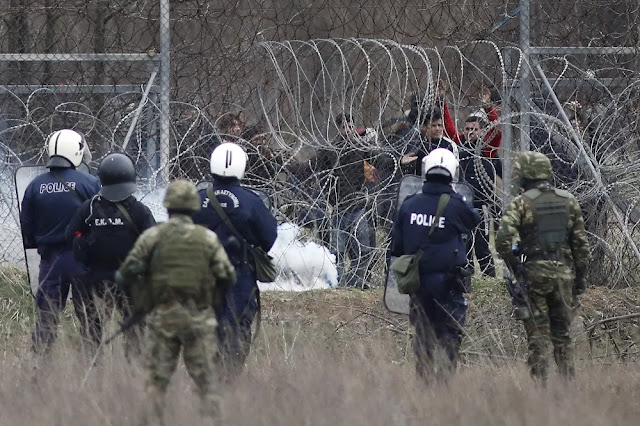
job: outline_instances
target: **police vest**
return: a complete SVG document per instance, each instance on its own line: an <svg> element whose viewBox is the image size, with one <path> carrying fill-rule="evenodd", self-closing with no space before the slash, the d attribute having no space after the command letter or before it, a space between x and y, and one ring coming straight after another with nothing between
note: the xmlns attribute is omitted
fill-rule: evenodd
<svg viewBox="0 0 640 426"><path fill-rule="evenodd" d="M117 268L126 257L133 246L139 234L135 224L131 223L114 203L103 198L94 198L91 203L91 213L85 221L90 228L85 245L86 255L86 264L91 265L98 265Z"/></svg>
<svg viewBox="0 0 640 426"><path fill-rule="evenodd" d="M522 195L530 202L533 216L533 228L523 230L522 241L522 247L528 261L545 260L563 261L560 250L568 244L568 231L571 193L563 190L552 188L542 190L535 188L527 191Z"/></svg>

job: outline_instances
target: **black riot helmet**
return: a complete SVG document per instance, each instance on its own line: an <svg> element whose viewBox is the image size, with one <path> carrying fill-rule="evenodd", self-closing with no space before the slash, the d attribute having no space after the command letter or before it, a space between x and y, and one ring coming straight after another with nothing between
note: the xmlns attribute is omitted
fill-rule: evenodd
<svg viewBox="0 0 640 426"><path fill-rule="evenodd" d="M98 174L102 187L99 194L106 199L113 202L122 201L134 193L137 189L136 180L136 172L133 160L127 155L123 153L116 152L106 155L100 164L98 170Z"/></svg>

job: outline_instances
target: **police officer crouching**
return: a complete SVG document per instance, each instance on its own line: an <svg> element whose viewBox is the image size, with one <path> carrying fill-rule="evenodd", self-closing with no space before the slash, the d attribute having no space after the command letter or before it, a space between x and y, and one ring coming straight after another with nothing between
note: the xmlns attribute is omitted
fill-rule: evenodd
<svg viewBox="0 0 640 426"><path fill-rule="evenodd" d="M97 178L75 169L80 166L87 148L84 137L74 130L64 129L54 132L47 140L49 159L46 166L50 171L36 177L26 188L22 204L20 218L24 244L24 248L37 248L41 258L39 269L39 285L36 295L37 319L33 337L33 348L36 353L47 353L55 340L60 313L64 308L71 287L75 311L82 324L82 307L83 283L75 279L85 273L85 267L74 258L71 243L65 239L65 228L80 205L99 191L100 185Z"/></svg>
<svg viewBox="0 0 640 426"><path fill-rule="evenodd" d="M250 190L241 186L240 181L244 176L248 158L246 153L240 146L233 143L222 143L212 152L210 165L213 178L207 189L201 189L199 193L202 208L193 215L194 223L203 225L217 234L228 255L237 275L237 284L226 293L226 297L215 307L219 323L218 331L219 343L226 374L228 379L233 377L241 372L250 349L252 335L251 326L259 308L259 291L256 278L255 262L248 250L248 245L262 248L266 253L270 250L277 238L277 221L257 194ZM240 235L239 236L226 224L226 218ZM224 219L216 210L221 208L224 213ZM210 195L216 199L212 202Z"/></svg>
<svg viewBox="0 0 640 426"><path fill-rule="evenodd" d="M102 338L102 327L100 315L96 308L95 297L105 298L114 303L124 318L131 314L131 308L127 296L114 284L114 274L131 249L141 233L156 224L150 209L132 195L137 188L135 167L131 158L124 153L110 153L99 163L98 174L102 187L99 193L81 205L66 229L67 240L73 242L75 258L88 266L88 270L83 279L86 292L83 296L85 303L85 317L82 326L88 326L91 339L95 349L100 343ZM137 352L139 348L138 339L141 330L137 327L132 327L125 332L125 354L128 358L132 351Z"/></svg>
<svg viewBox="0 0 640 426"><path fill-rule="evenodd" d="M481 222L478 212L466 203L461 195L455 193L452 187L452 181L458 167L458 162L453 152L439 147L430 153L422 160L426 179L421 193L408 197L400 207L393 227L391 255L398 256L415 254L422 250L422 255L419 265L420 284L418 290L411 296L410 323L415 326L416 332L413 344L416 361L416 372L426 381L435 378L444 378L455 370L467 308L467 301L463 294L466 290L459 280L458 271L467 264L465 245L462 234L468 234Z"/></svg>

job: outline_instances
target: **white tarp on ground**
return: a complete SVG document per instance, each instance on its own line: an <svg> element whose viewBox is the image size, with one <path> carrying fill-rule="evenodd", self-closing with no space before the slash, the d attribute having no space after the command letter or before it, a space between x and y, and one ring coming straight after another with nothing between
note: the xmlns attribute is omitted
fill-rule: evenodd
<svg viewBox="0 0 640 426"><path fill-rule="evenodd" d="M284 223L278 226L278 237L270 253L279 269L280 274L274 283L259 283L260 290L300 291L333 287L337 285L337 270L335 264L335 256L329 252L328 248L311 241L303 242L300 238L300 229L297 225L290 223Z"/></svg>

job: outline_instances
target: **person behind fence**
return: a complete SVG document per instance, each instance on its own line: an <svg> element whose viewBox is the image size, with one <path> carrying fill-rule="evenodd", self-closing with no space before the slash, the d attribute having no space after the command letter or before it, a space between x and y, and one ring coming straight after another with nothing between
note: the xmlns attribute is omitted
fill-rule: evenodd
<svg viewBox="0 0 640 426"><path fill-rule="evenodd" d="M455 142L448 138L444 133L442 114L441 109L434 108L430 111L423 115L420 119L421 124L418 132L412 133L407 143L405 152L400 161L401 167L405 173L418 175L422 175L422 161L425 156L437 148L444 148L451 151L457 159L458 155L458 148Z"/></svg>
<svg viewBox="0 0 640 426"><path fill-rule="evenodd" d="M408 197L399 208L392 230L391 256L415 255L419 269L419 281L410 292L410 322L415 328L413 347L416 358L416 372L427 382L435 378L445 378L455 370L468 305L464 294L468 289L467 259L463 234L468 234L480 221L480 216L474 208L466 203L463 197L453 191L452 180L459 163L453 153L445 148L437 148L430 153L422 160L426 179L421 193Z"/></svg>
<svg viewBox="0 0 640 426"><path fill-rule="evenodd" d="M476 147L482 140L482 132L485 124L482 117L475 115L471 115L465 120L464 138L460 139L461 143L459 150L460 160L460 179L473 188L473 205L482 214L482 221L479 226L475 228L468 242L467 252L469 261L473 262L474 252L480 267L480 272L491 277L495 277L495 268L492 254L489 247L490 231L490 224L494 222L494 227L497 231L497 223L492 219L494 211L499 209L498 200L495 192L496 186L496 171L491 161L487 158L477 154Z"/></svg>
<svg viewBox="0 0 640 426"><path fill-rule="evenodd" d="M482 155L490 160L500 176L502 167L499 158L499 151L502 140L502 133L499 127L492 127L487 130L489 124L494 125L498 123L500 110L497 104L500 100L499 94L488 87L483 85L481 95L482 108L475 112L469 115L465 121L465 131L459 132L451 115L448 104L445 102L446 88L444 80L440 80L438 88L438 95L439 99L443 104L443 115L445 134L449 136L453 141L459 144L464 144L469 142L469 136L473 137L475 143L482 142L480 145ZM475 130L473 135L466 129L469 122L480 124L480 130Z"/></svg>
<svg viewBox="0 0 640 426"><path fill-rule="evenodd" d="M378 174L377 193L377 212L376 219L379 231L386 237L390 234L396 209L396 195L403 173L403 168L398 160L398 154L405 153L407 146L407 142L413 138L417 138L420 132L416 124L424 108L424 98L416 92L410 92L407 98L406 109L403 116L393 118L381 123L382 139L385 143L381 153L377 159L376 169ZM404 171L408 173L409 166L405 166Z"/></svg>
<svg viewBox="0 0 640 426"><path fill-rule="evenodd" d="M49 158L46 166L50 171L36 177L26 188L20 214L21 227L25 249L36 247L41 258L39 270L39 284L35 299L37 310L36 326L33 335L33 350L38 354L48 353L56 337L60 314L66 303L70 288L73 294L74 309L81 323L81 332L84 337L88 337L88 331L83 325L83 283L75 279L85 273L85 267L74 258L71 243L65 239L65 229L75 212L82 203L95 195L100 189L100 184L97 178L75 169L81 164L86 147L86 143L83 136L74 130L63 129L55 132L48 138L47 143Z"/></svg>
<svg viewBox="0 0 640 426"><path fill-rule="evenodd" d="M372 147L371 138L372 132L365 129L357 129L351 115L341 113L336 116L335 123L338 129L338 135L332 140L331 149L321 149L311 161L312 170L320 177L325 176L333 179L335 183L328 186L329 190L325 197L327 203L332 209L330 244L332 252L336 255L336 261L339 285L364 289L369 287L366 275L375 247L375 232L368 213L367 204L367 188L377 181L377 172L375 167L376 149Z"/></svg>
<svg viewBox="0 0 640 426"><path fill-rule="evenodd" d="M530 313L523 320L528 342L528 363L532 377L544 384L547 377L547 346L549 337L554 349L553 354L560 374L564 377L573 377L575 373L573 344L570 329L576 297L584 292L587 286L585 274L588 266L589 250L581 209L575 197L566 191L554 188L549 181L551 177L551 162L545 155L537 152L526 152L519 155L514 166L523 193L511 201L501 221L496 238L496 249L512 272L522 271L511 275L522 277L518 283L524 294ZM514 238L519 238L518 246L524 260L523 266L513 248Z"/></svg>
<svg viewBox="0 0 640 426"><path fill-rule="evenodd" d="M85 289L88 293L82 296L85 303L85 316L81 322L88 329L91 340L97 348L102 339L102 320L95 303L95 297L106 299L110 310L114 303L125 319L132 314L129 298L114 283L115 272L130 251L139 235L147 229L154 226L156 222L149 208L139 201L132 195L137 189L135 164L127 154L115 152L106 155L99 165L98 174L102 186L99 193L83 203L74 215L66 229L66 238L73 243L75 259L86 265L88 269L83 279ZM138 352L141 326L129 328L125 333L125 353L127 357Z"/></svg>
<svg viewBox="0 0 640 426"><path fill-rule="evenodd" d="M246 123L246 118L243 111L235 113L229 112L219 118L218 126L219 128L217 145L214 148L225 142L235 143L239 143L244 140L244 135Z"/></svg>
<svg viewBox="0 0 640 426"><path fill-rule="evenodd" d="M217 234L233 265L237 276L237 284L227 293L225 298L216 309L220 325L218 332L219 341L227 378L231 379L240 373L249 354L252 337L251 326L260 309L259 289L257 283L257 249L267 252L272 248L277 236L277 221L257 194L239 184L244 176L248 158L246 152L239 146L233 143L223 143L214 150L211 155L210 168L213 179L206 188L199 191L202 208L194 214L194 222L203 225Z"/></svg>
<svg viewBox="0 0 640 426"><path fill-rule="evenodd" d="M132 301L138 306L144 305L148 327L148 347L145 355L147 375L143 424L162 424L164 397L181 352L187 371L197 386L201 402L201 414L219 420L220 414L218 387L218 354L216 340L217 320L212 307L215 299L223 297L236 281L235 272L223 247L215 233L201 226L193 224L191 214L200 209L200 199L194 184L186 180L177 180L170 183L165 194L164 205L168 209L169 220L144 231L116 273L116 283L128 293L143 299Z"/></svg>

